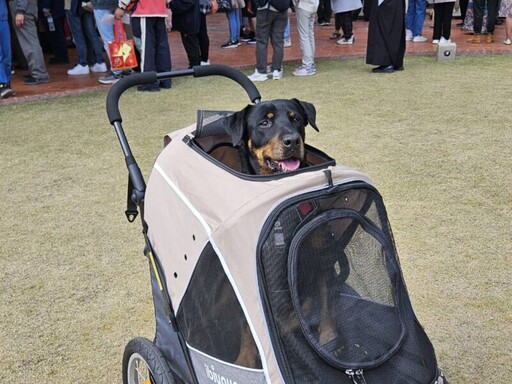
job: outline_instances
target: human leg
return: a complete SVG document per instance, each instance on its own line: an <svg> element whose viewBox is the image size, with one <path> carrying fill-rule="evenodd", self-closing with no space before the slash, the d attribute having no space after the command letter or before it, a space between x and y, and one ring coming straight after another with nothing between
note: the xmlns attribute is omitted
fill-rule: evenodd
<svg viewBox="0 0 512 384"><path fill-rule="evenodd" d="M272 65L271 67L273 71L277 70L280 71L282 70L282 66L284 55L284 31L286 27L287 19L287 12L276 12L268 11L273 14L272 16L273 18L270 37L273 50L272 57Z"/></svg>
<svg viewBox="0 0 512 384"><path fill-rule="evenodd" d="M433 41L439 41L441 37L442 33L443 18L444 6L447 3L435 3L434 6L434 12L435 16L434 18L433 37Z"/></svg>
<svg viewBox="0 0 512 384"><path fill-rule="evenodd" d="M484 9L486 2L486 0L474 0L473 3L473 11L474 23L473 28L474 34L480 34L482 29L483 19L484 13Z"/></svg>
<svg viewBox="0 0 512 384"><path fill-rule="evenodd" d="M256 23L256 48L255 52L256 56L256 68L258 73L262 74L266 74L267 61L268 49L268 42L270 37L272 24L272 20L270 14L275 12L270 11L266 12L266 11L257 12ZM283 30L283 39L284 37L284 28Z"/></svg>
<svg viewBox="0 0 512 384"><path fill-rule="evenodd" d="M92 49L95 60L96 63L100 64L104 63L103 50L100 39L99 39L94 20L94 14L86 11L81 17L81 22L82 30L84 34Z"/></svg>
<svg viewBox="0 0 512 384"><path fill-rule="evenodd" d="M78 64L82 66L88 66L87 57L88 52L87 50L87 46L85 38L82 27L81 18L82 17L73 15L71 11L67 10L66 13L67 20L69 25L75 47L78 57Z"/></svg>
<svg viewBox="0 0 512 384"><path fill-rule="evenodd" d="M442 18L443 18L442 23L442 28L441 32L442 38L443 36L445 40L449 40L451 35L451 27L453 15L453 11L455 3L453 2L450 2L446 3L442 3L443 5Z"/></svg>
<svg viewBox="0 0 512 384"><path fill-rule="evenodd" d="M314 41L312 45L311 35L313 31L310 28L310 20L312 15L314 20L314 13L309 12L300 8L296 8L296 20L297 28L299 39L299 43L302 53L302 66L307 67L311 67L314 63L314 52L315 48Z"/></svg>
<svg viewBox="0 0 512 384"><path fill-rule="evenodd" d="M207 26L206 15L202 14L200 16L200 27L198 35L198 39L200 51L201 61L205 63L209 62L209 49L210 43Z"/></svg>
<svg viewBox="0 0 512 384"><path fill-rule="evenodd" d="M0 84L9 84L11 79L11 63L12 59L11 52L11 45L9 27L7 20L0 20Z"/></svg>
<svg viewBox="0 0 512 384"><path fill-rule="evenodd" d="M496 18L498 11L499 0L487 0L487 11L488 9L487 18L487 34L491 36L494 32L496 23Z"/></svg>
<svg viewBox="0 0 512 384"><path fill-rule="evenodd" d="M49 80L49 75L47 71L42 50L39 41L37 33L36 16L30 13L26 13L24 19L24 25L20 28L15 28L16 35L28 64L31 76L38 80ZM16 12L16 2L12 1L9 4L11 8L11 13L15 18Z"/></svg>

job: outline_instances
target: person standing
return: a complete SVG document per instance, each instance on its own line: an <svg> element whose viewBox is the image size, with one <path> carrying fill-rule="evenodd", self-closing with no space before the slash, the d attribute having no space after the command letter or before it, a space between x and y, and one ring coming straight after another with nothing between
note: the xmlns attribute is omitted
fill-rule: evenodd
<svg viewBox="0 0 512 384"><path fill-rule="evenodd" d="M330 24L330 20L332 16L331 4L331 0L319 0L319 5L317 9L317 24L320 26L329 26Z"/></svg>
<svg viewBox="0 0 512 384"><path fill-rule="evenodd" d="M426 15L427 0L409 0L408 5L406 17L406 40L418 43L419 42L426 42L428 39L422 35L423 26Z"/></svg>
<svg viewBox="0 0 512 384"><path fill-rule="evenodd" d="M489 44L493 43L494 40L493 35L495 28L496 19L498 4L498 0L474 0L473 2L474 22L473 29L474 35L466 42L474 44L480 44L485 10L487 10L486 35L486 43Z"/></svg>
<svg viewBox="0 0 512 384"><path fill-rule="evenodd" d="M187 55L189 64L189 68L199 65L209 65L209 50L210 44L207 27L206 15L200 12L199 0L174 0L169 3L172 13L172 21L173 29L180 32L182 43ZM213 0L210 2L211 8L211 13L216 13L218 9L217 1Z"/></svg>
<svg viewBox="0 0 512 384"><path fill-rule="evenodd" d="M335 23L335 31L330 37L335 38L341 36L341 39L337 40L337 44L342 45L350 45L354 44L355 40L353 33L353 12L356 10L361 9L362 5L361 0L331 0L331 7L334 13ZM343 32L343 36L339 34L340 28Z"/></svg>
<svg viewBox="0 0 512 384"><path fill-rule="evenodd" d="M65 29L65 19L64 0L39 0L39 15L43 23L47 40L54 57L49 58L49 64L65 64L69 63L68 49Z"/></svg>
<svg viewBox="0 0 512 384"><path fill-rule="evenodd" d="M11 40L8 19L8 12L6 0L0 0L0 98L3 99L15 95L10 83L11 79L11 63L12 59L11 54Z"/></svg>
<svg viewBox="0 0 512 384"><path fill-rule="evenodd" d="M171 59L167 33L167 28L166 19L168 15L167 10L167 4L166 0L140 0L135 11L131 14L131 19L133 35L141 40L141 72L147 72L154 71L158 73L171 71ZM140 91L148 91L150 92L159 91L161 87L167 89L171 88L171 79L149 84L141 85L136 88ZM115 18L120 21L124 15L126 6L129 4L129 0L119 0L118 7L115 11Z"/></svg>
<svg viewBox="0 0 512 384"><path fill-rule="evenodd" d="M366 64L377 65L377 67L372 69L372 73L390 73L403 70L403 61L405 53L405 27L404 22L405 0L373 0L368 30Z"/></svg>
<svg viewBox="0 0 512 384"><path fill-rule="evenodd" d="M505 24L505 40L502 42L506 45L511 45L512 43L511 41L512 37L512 0L502 0L501 6L500 13L506 17Z"/></svg>
<svg viewBox="0 0 512 384"><path fill-rule="evenodd" d="M67 74L72 76L89 74L91 71L97 73L107 72L108 68L103 58L103 50L94 22L93 12L83 9L81 0L70 0L69 8L66 11L67 19L72 35L78 57L78 62L74 68L68 70ZM91 48L94 59L94 64L89 67L88 62L88 45Z"/></svg>
<svg viewBox="0 0 512 384"><path fill-rule="evenodd" d="M227 10L226 14L228 22L229 32L229 40L224 44L220 46L223 48L236 48L241 45L240 41L241 23L241 9L245 7L245 3L244 0L231 0L232 8Z"/></svg>
<svg viewBox="0 0 512 384"><path fill-rule="evenodd" d="M279 10L272 6L269 1L265 1L262 5L258 6L256 16L256 70L252 75L248 76L251 81L265 81L268 79L267 68L268 43L270 39L273 48L271 70L273 80L280 80L283 76L283 69L282 69L284 54L284 32L286 27L288 15L287 13L289 6L282 10Z"/></svg>
<svg viewBox="0 0 512 384"><path fill-rule="evenodd" d="M23 82L27 85L37 85L49 83L50 79L46 66L41 46L39 40L37 30L37 17L38 13L37 0L11 0L9 3L10 8L16 35L23 53L27 61L30 74Z"/></svg>
<svg viewBox="0 0 512 384"><path fill-rule="evenodd" d="M319 0L294 0L297 28L299 39L299 43L302 53L302 61L301 66L295 69L293 73L294 76L308 76L316 74L315 55L315 47L314 26L316 10L318 8Z"/></svg>
<svg viewBox="0 0 512 384"><path fill-rule="evenodd" d="M455 0L433 0L434 10L434 20L433 37L432 44L442 44L451 42L450 38L451 32L451 27Z"/></svg>

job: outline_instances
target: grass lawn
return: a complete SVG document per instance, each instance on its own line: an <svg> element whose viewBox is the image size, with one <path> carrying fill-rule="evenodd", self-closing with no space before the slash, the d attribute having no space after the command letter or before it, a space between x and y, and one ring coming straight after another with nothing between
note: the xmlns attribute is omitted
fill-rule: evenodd
<svg viewBox="0 0 512 384"><path fill-rule="evenodd" d="M408 290L417 315L434 345L440 365L447 373L451 383L470 384L481 382L512 383L512 313L511 309L512 234L512 138L510 56L457 57L455 61L440 63L429 57L405 57L405 71L388 75L373 75L362 59L318 62L317 76L297 78L291 76L292 65L285 67L285 79L257 84L264 100L295 97L313 103L317 109L317 123L320 133L307 129L308 142L331 155L336 160L367 173L384 196ZM121 358L125 344L134 336L154 337L154 321L148 267L142 251L144 245L139 221L131 225L124 217L127 174L119 144L105 114L105 92L1 107L0 143L2 184L0 191L0 251L1 255L0 306L1 383L121 383ZM154 93L138 93L131 89L120 99L123 125L144 175L148 175L166 132L194 123L196 109L241 110L249 101L239 86L224 78L178 78L171 90Z"/></svg>

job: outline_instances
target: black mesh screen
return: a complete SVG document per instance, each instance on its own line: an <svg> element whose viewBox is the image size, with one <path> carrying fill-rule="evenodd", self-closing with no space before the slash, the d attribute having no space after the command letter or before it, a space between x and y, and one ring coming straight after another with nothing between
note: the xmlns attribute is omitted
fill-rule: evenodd
<svg viewBox="0 0 512 384"><path fill-rule="evenodd" d="M244 314L232 287L213 248L208 243L201 255L177 314L178 324L188 344L198 350L226 362L251 368L262 368L261 360Z"/></svg>
<svg viewBox="0 0 512 384"><path fill-rule="evenodd" d="M365 377L381 383L431 383L436 373L436 364L432 346L417 323L401 280L401 275L383 203L378 193L369 188L355 188L343 191L340 186L337 191L309 194L281 206L270 219L260 241L259 254L259 276L266 305L267 318L272 327L274 344L282 357L279 361L286 381L297 383L327 382L351 383L345 369L363 369Z"/></svg>

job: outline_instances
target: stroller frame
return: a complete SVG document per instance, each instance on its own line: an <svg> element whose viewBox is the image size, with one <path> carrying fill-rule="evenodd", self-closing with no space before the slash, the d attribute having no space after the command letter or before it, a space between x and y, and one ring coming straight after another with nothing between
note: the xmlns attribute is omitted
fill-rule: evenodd
<svg viewBox="0 0 512 384"><path fill-rule="evenodd" d="M124 133L118 105L121 94L132 86L185 76L224 76L240 84L254 104L261 103L261 96L252 82L241 72L223 65L211 65L180 71L134 74L114 84L107 97L107 114L119 140L129 174L126 217L132 223L140 212L146 251L149 262L156 321L155 341L137 337L127 344L123 358L123 380L124 384L221 383L390 383L416 382L424 384L442 384L448 382L436 362L433 347L416 319L404 284L382 198L365 174L338 165L327 155L312 147L306 149L308 167L291 173L271 176L245 175L224 161L232 148L222 126L215 122L227 113L219 111L217 116L198 113L198 124L175 131L167 136L166 146L155 163L147 187ZM189 177L172 168L176 161L185 161L199 177ZM236 223L240 218L250 224L248 239L239 240ZM208 183L209 206L204 206L198 178ZM236 193L227 201L223 185L228 184ZM176 216L161 208L163 200L174 209ZM226 308L231 312L228 320L218 321ZM250 357L240 360L243 347ZM169 227L169 219L178 222ZM238 255L250 255L242 261ZM220 148L220 156L212 154Z"/></svg>

